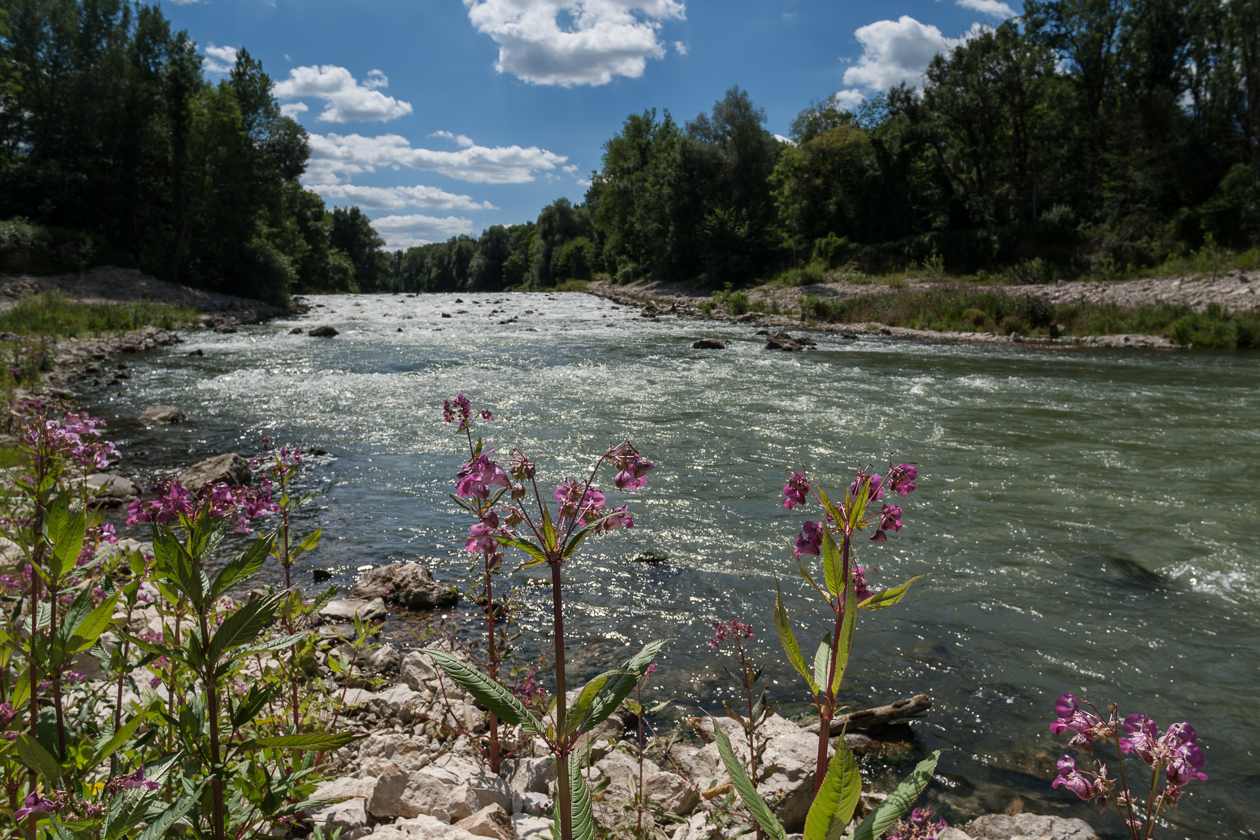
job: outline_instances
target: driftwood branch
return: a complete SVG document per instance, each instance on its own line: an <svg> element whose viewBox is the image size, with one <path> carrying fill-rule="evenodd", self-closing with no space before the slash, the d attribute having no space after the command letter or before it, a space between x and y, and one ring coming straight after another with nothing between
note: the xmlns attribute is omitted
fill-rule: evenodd
<svg viewBox="0 0 1260 840"><path fill-rule="evenodd" d="M893 721L910 717L920 714L931 708L932 704L931 698L926 694L920 694L899 700L887 705L840 715L830 721L830 734L833 738L843 732L869 728ZM819 722L814 719L803 727L809 731L818 732Z"/></svg>

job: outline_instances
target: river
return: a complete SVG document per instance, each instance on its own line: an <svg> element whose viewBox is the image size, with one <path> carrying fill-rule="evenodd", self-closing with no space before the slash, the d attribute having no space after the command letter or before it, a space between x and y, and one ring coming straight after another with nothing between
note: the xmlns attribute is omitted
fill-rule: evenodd
<svg viewBox="0 0 1260 840"><path fill-rule="evenodd" d="M668 318L649 320L607 301L579 294L322 296L308 317L241 328L236 334L189 333L181 346L129 359L129 388L87 387L81 403L108 419L131 469L149 473L226 451L256 452L259 434L329 451L306 475L321 491L307 517L326 534L311 562L348 585L358 567L424 557L439 578L459 585L469 574L462 546L469 523L447 496L467 448L441 418L441 400L461 392L496 416L478 427L490 448L526 450L549 482L577 474L611 443L630 438L658 467L639 494L608 493L612 502L631 504L637 527L593 540L567 571L567 617L580 671L611 664L650 639L669 637L654 690L686 709L715 708L733 691L706 646L714 621L738 618L755 626L754 654L769 664L764 678L782 711L804 710L805 687L783 662L770 614L776 575L801 636L813 638L825 619L796 570L786 543L815 512L782 508L780 491L790 470L805 468L830 488L841 488L857 463L917 462L918 490L903 502L905 529L859 555L876 588L928 573L901 606L862 617L846 697L872 705L926 690L936 706L916 727L916 750L949 748L930 794L947 815L1009 807L1083 817L1110 833L1118 828L1049 783L1064 740L1048 733L1055 696L1065 691L1167 724L1186 719L1198 730L1210 781L1194 783L1159 837L1260 836L1260 746L1250 714L1260 683L1260 424L1260 364L1254 354L1140 351L1071 353L814 336L819 348L805 353L766 352L750 326ZM519 575L526 646L546 629L549 592ZM186 425L140 430L130 419L156 403L177 405L189 415ZM288 334L321 323L341 331L333 340ZM689 349L701 336L729 340L724 352ZM644 551L668 556L660 565L632 561Z"/></svg>

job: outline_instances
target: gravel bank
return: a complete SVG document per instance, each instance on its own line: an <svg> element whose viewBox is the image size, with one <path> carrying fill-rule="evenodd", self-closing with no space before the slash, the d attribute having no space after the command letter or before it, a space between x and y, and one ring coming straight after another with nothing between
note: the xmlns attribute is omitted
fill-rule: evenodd
<svg viewBox="0 0 1260 840"><path fill-rule="evenodd" d="M1073 281L1041 286L996 286L986 287L1018 295L1036 295L1055 305L1078 303L1096 304L1113 303L1127 308L1160 303L1183 304L1201 312L1214 302L1230 311L1248 311L1260 307L1260 274L1239 271L1217 277L1155 278L1124 282ZM700 302L711 299L711 293L687 288L685 284L643 283L621 286L592 281L586 292L627 305L655 304L644 308L646 314L690 316L770 327L801 327L799 301L804 295L840 299L894 292L894 286L837 282L789 288L758 287L747 291L750 303L777 303L782 315L769 315L753 312L736 317L717 311L707 314L698 309ZM918 330L874 324L819 324L811 328L856 338L877 335L893 338L1064 349L1132 348L1177 348L1177 344L1163 337L1137 334L1057 338L979 333ZM933 283L911 280L910 286L929 289Z"/></svg>

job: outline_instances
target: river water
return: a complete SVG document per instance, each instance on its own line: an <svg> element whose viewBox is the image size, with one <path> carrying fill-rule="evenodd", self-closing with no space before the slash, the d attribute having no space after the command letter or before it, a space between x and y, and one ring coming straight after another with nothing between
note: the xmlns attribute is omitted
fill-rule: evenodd
<svg viewBox="0 0 1260 840"><path fill-rule="evenodd" d="M916 727L916 754L948 747L930 795L948 816L1012 807L1083 817L1110 833L1119 829L1070 795L1048 788L1063 741L1047 732L1055 697L1064 691L1152 716L1161 727L1184 719L1197 727L1210 780L1193 785L1158 837L1260 836L1260 741L1252 715L1260 679L1260 425L1260 361L1254 355L1140 351L1071 353L813 336L820 346L807 354L767 352L749 326L668 318L652 321L604 300L576 294L327 296L304 318L246 327L236 334L191 333L175 348L129 359L128 393L104 386L85 389L84 406L108 419L132 469L147 473L226 451L255 452L259 434L329 451L305 476L320 492L308 517L326 536L311 561L349 585L358 567L425 557L439 578L458 585L469 576L462 545L469 523L447 496L467 447L441 419L441 399L463 392L497 418L479 427L489 448L526 450L549 482L577 474L610 444L628 438L659 465L643 492L608 496L631 505L637 526L593 541L567 571L567 620L580 676L611 665L651 638L672 639L658 663L657 698L675 697L678 710L715 709L733 690L705 645L715 620L740 619L759 632L752 645L780 711L803 711L807 690L781 660L771 614L776 575L801 637L816 638L826 618L795 569L787 544L814 510L785 511L779 494L789 470L804 468L839 489L858 463L917 462L920 488L903 503L905 529L860 554L874 588L928 573L899 608L862 616L846 697L872 705L926 690L936 706ZM549 591L517 573L524 644L538 646L548 626ZM155 403L179 405L190 417L182 426L142 431L129 420ZM341 332L331 341L288 333L326 323ZM729 340L725 352L689 349L701 336ZM633 562L644 551L668 556L662 564Z"/></svg>

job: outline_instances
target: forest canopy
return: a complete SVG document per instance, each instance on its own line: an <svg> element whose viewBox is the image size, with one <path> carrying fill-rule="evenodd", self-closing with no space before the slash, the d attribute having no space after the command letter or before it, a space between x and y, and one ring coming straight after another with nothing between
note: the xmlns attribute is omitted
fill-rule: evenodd
<svg viewBox="0 0 1260 840"><path fill-rule="evenodd" d="M848 110L826 97L801 110L785 141L768 133L765 112L735 86L708 110L681 124L668 111L631 114L604 145L601 163L580 205L562 197L541 210L536 220L390 253L359 208L328 208L298 182L309 154L305 130L280 113L263 67L243 49L227 79L209 83L187 33L174 33L158 9L114 0L0 0L0 219L26 220L0 224L0 256L49 254L138 266L162 278L283 301L290 291L487 291L538 288L605 275L621 283L641 278L737 286L808 268L817 274L852 264L869 274L928 263L953 272L1006 271L1029 283L1083 275L1120 276L1207 248L1246 249L1260 244L1260 0L1026 0L1023 16L978 34L932 60L918 89L900 85Z"/></svg>

